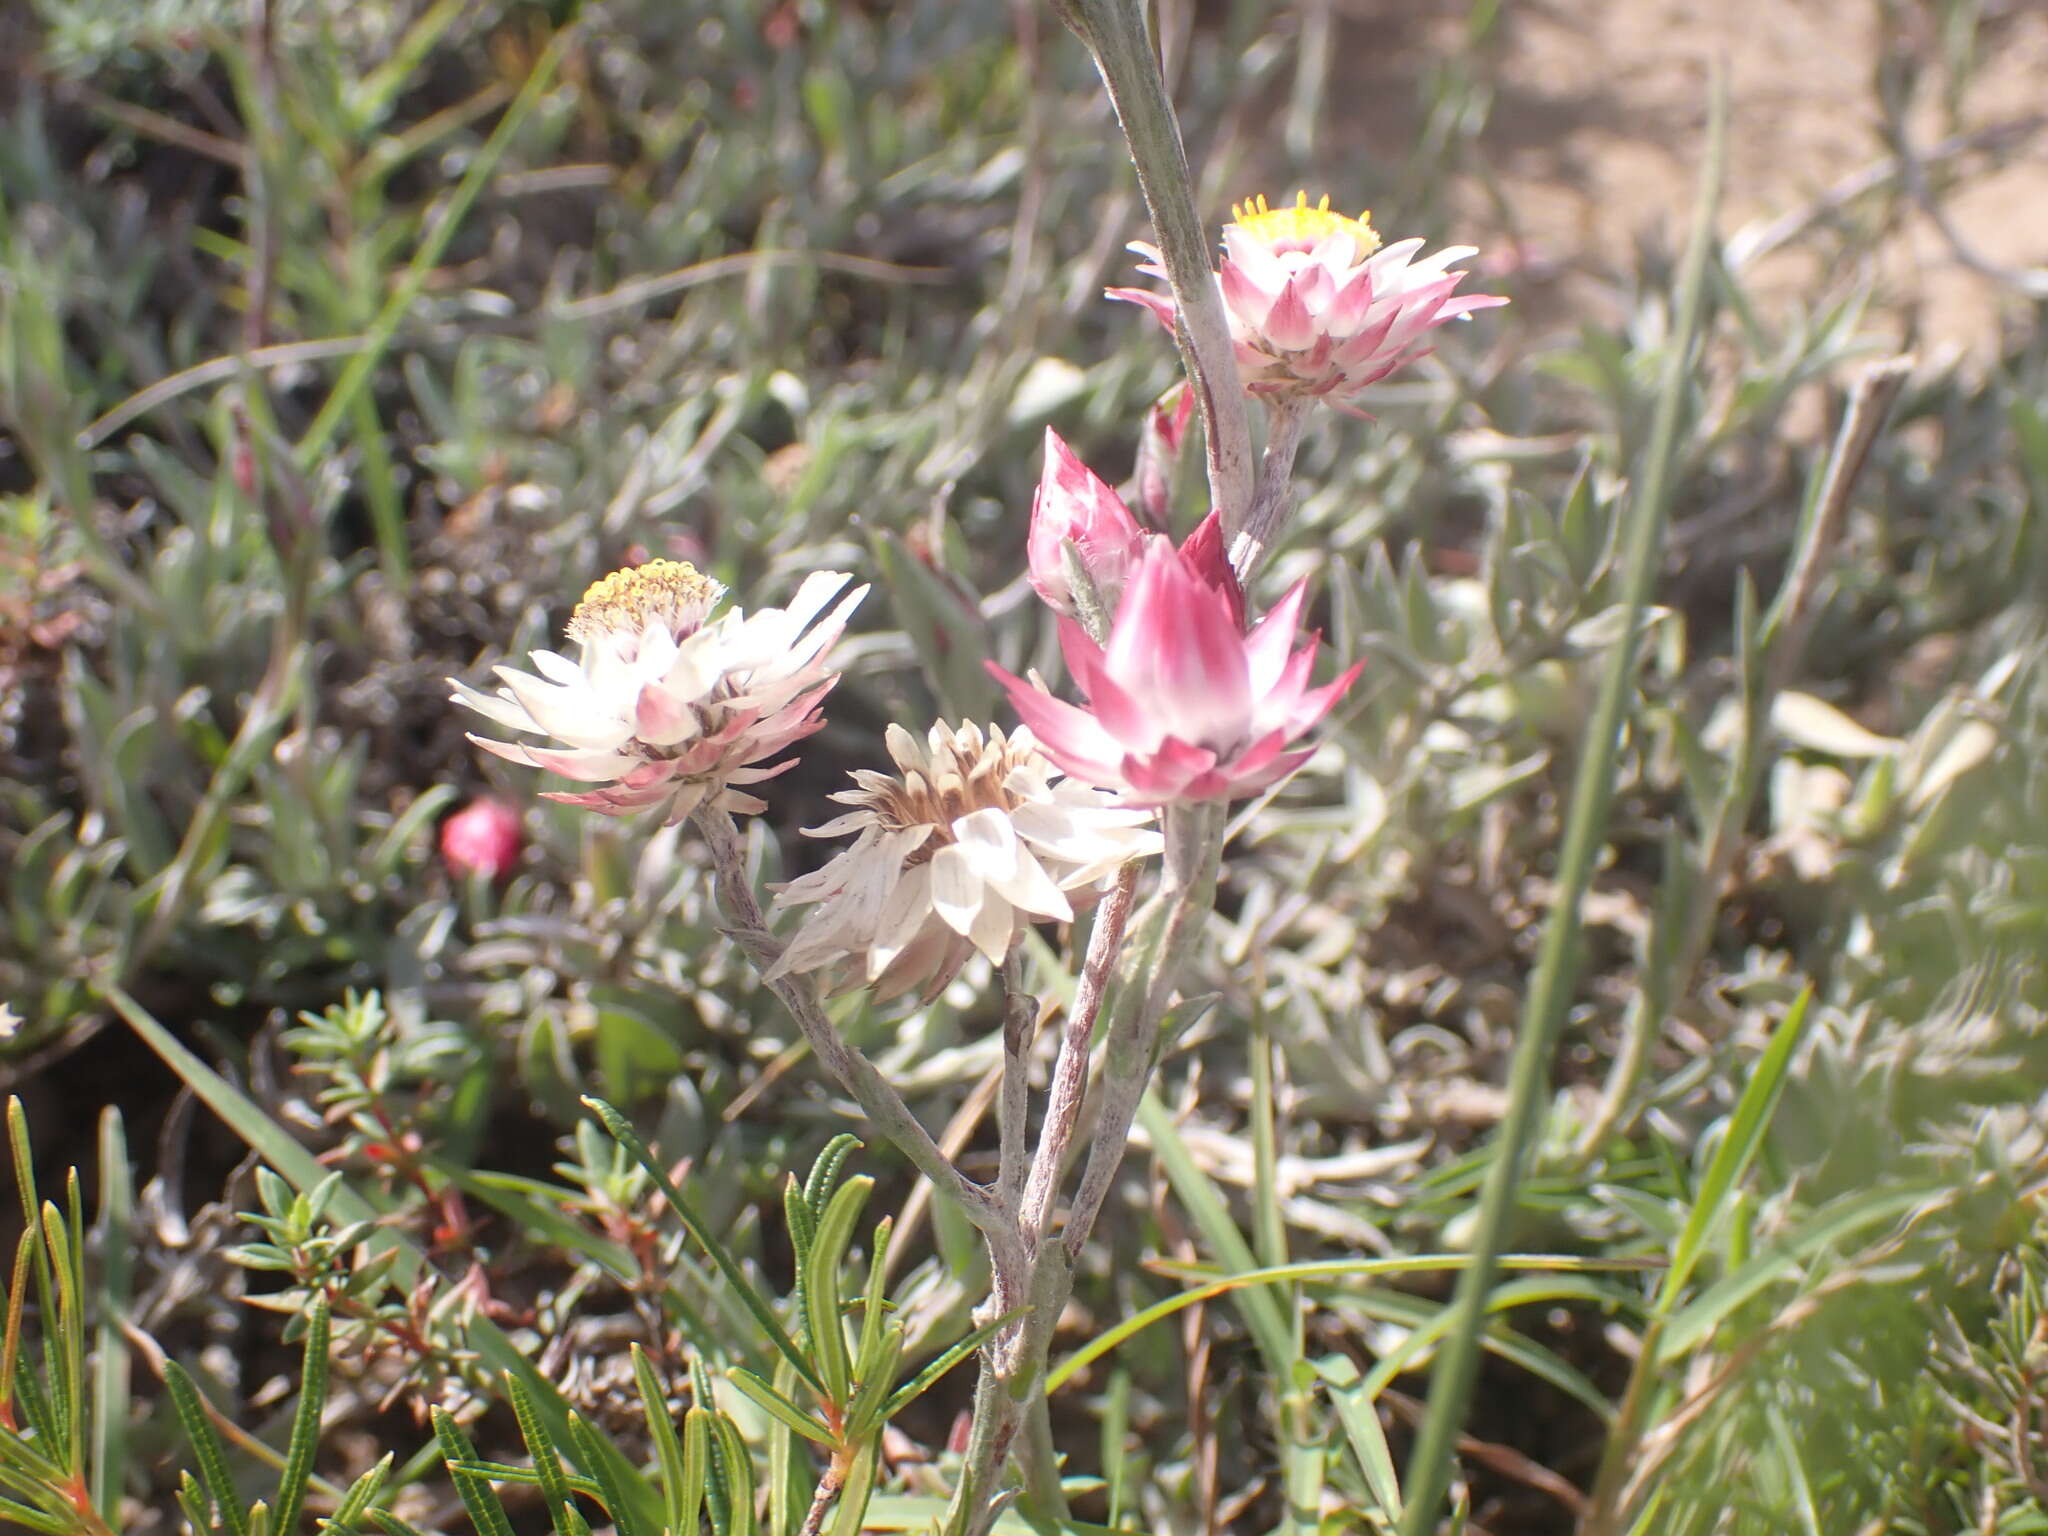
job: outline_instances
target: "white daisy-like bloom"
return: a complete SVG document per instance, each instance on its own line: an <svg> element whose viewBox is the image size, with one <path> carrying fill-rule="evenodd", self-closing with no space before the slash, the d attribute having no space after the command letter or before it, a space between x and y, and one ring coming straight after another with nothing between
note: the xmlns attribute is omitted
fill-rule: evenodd
<svg viewBox="0 0 2048 1536"><path fill-rule="evenodd" d="M581 649L576 661L545 649L531 654L537 676L504 665L494 668L504 686L492 695L450 678L455 701L510 729L552 738L560 747L469 737L498 756L597 786L582 792L551 792L544 797L614 816L657 807L670 825L706 804L734 812L760 812L766 803L738 788L778 775L796 761L765 762L821 727L820 702L838 680L826 659L867 586L846 594L821 620L818 616L851 578L842 572L820 572L805 578L788 607L713 614L726 589L685 562L662 559L612 573L592 585L574 611L566 631Z"/></svg>
<svg viewBox="0 0 2048 1536"><path fill-rule="evenodd" d="M922 743L900 726L890 726L885 742L899 772L855 771L855 787L831 798L857 808L805 833L820 838L859 832L855 842L823 867L779 887L774 911L811 907L770 976L815 971L833 992L868 986L884 998L916 989L926 1001L940 993L975 951L999 964L1029 923L1068 920L1094 900L1128 860L1157 853L1162 845L1150 810L1119 805L1113 795L1064 778L1023 728L1008 737L998 728L939 723Z"/></svg>

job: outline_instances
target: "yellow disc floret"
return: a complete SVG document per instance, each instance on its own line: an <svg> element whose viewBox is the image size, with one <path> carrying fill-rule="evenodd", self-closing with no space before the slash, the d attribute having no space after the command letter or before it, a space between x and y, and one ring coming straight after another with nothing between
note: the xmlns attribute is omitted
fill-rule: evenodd
<svg viewBox="0 0 2048 1536"><path fill-rule="evenodd" d="M600 634L643 631L656 622L665 625L679 638L698 629L726 591L722 584L700 572L688 562L660 559L614 572L591 584L574 610L567 627L570 638L584 642Z"/></svg>
<svg viewBox="0 0 2048 1536"><path fill-rule="evenodd" d="M1329 195L1324 195L1317 206L1310 207L1305 190L1297 192L1297 205L1269 208L1263 195L1232 207L1234 225L1252 237L1276 248L1311 248L1335 232L1349 236L1357 249L1353 260L1362 260L1380 245L1380 238L1369 224L1370 210L1363 210L1356 220L1331 210Z"/></svg>

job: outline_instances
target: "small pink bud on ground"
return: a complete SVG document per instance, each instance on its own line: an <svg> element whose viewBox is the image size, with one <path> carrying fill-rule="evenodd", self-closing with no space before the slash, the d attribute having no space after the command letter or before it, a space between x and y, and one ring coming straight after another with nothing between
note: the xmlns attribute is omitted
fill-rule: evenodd
<svg viewBox="0 0 2048 1536"><path fill-rule="evenodd" d="M510 875L525 842L519 813L505 802L492 798L478 798L445 821L440 828L439 847L445 866L458 877L481 875L495 882Z"/></svg>

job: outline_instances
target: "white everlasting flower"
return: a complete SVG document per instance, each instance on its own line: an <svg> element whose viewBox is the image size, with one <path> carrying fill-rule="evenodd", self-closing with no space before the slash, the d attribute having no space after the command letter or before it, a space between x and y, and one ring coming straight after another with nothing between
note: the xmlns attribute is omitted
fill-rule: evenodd
<svg viewBox="0 0 2048 1536"><path fill-rule="evenodd" d="M25 1022L22 1017L14 1013L7 1003L0 1001L0 1043L10 1039L18 1033Z"/></svg>
<svg viewBox="0 0 2048 1536"><path fill-rule="evenodd" d="M824 838L858 831L857 841L820 869L781 886L774 908L811 907L771 975L819 971L833 991L870 985L883 998L915 989L926 999L938 994L975 951L998 964L1030 922L1072 920L1076 904L1088 906L1126 861L1160 851L1151 811L1118 805L1110 794L1063 778L1024 729L1010 736L969 723L953 728L934 724L924 744L896 725L886 735L898 775L857 770L855 788L832 796L856 809L806 833Z"/></svg>
<svg viewBox="0 0 2048 1536"><path fill-rule="evenodd" d="M658 807L671 825L707 803L738 812L760 812L765 803L733 786L756 783L784 771L795 762L763 763L822 726L819 703L837 680L825 660L866 586L851 591L820 621L817 616L851 578L827 571L807 577L786 609L730 610L711 617L726 589L685 562L657 560L614 573L591 585L572 615L567 633L581 648L577 661L546 650L531 653L537 676L503 665L495 669L504 687L489 695L451 678L455 701L512 730L536 733L563 744L556 747L469 737L486 751L599 787L545 797L613 816Z"/></svg>

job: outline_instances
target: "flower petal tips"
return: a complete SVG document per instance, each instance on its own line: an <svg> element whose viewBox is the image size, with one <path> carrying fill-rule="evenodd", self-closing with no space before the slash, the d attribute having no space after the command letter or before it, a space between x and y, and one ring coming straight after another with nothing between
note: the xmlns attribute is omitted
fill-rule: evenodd
<svg viewBox="0 0 2048 1536"><path fill-rule="evenodd" d="M1049 758L1073 778L1118 792L1122 803L1155 807L1177 802L1236 799L1262 790L1300 765L1313 749L1289 744L1322 718L1356 679L1361 663L1320 689L1306 685L1316 637L1299 650L1289 650L1306 588L1299 584L1246 635L1233 602L1235 587L1214 585L1186 550L1176 551L1164 539L1149 539L1127 584L1106 645L1098 646L1071 620L1060 623L1063 653L1086 707L1061 702L1041 686L988 666Z"/></svg>
<svg viewBox="0 0 2048 1536"><path fill-rule="evenodd" d="M567 635L581 646L576 661L551 651L532 653L537 676L500 665L501 689L490 694L451 679L454 701L509 729L553 738L560 746L470 738L493 754L596 786L576 793L552 792L544 797L612 816L657 809L671 825L706 803L737 812L759 812L766 803L738 788L782 773L794 761L765 762L821 727L820 702L838 680L825 660L867 587L856 588L818 618L851 578L829 571L808 576L787 609L729 610L712 617L725 589L684 561L658 560L611 574L591 586L571 616Z"/></svg>
<svg viewBox="0 0 2048 1536"><path fill-rule="evenodd" d="M1498 295L1453 295L1465 274L1449 268L1476 253L1475 247L1450 246L1418 260L1424 241L1409 238L1384 247L1365 214L1356 219L1331 211L1327 195L1314 207L1302 191L1293 207L1269 208L1262 197L1233 208L1233 221L1224 228L1219 282L1244 386L1252 393L1280 396L1348 398L1427 353L1427 333L1448 321L1509 302ZM1108 296L1145 305L1171 329L1177 317L1173 297L1150 290L1112 288ZM1158 250L1140 241L1130 248L1146 258L1139 271L1164 278Z"/></svg>

